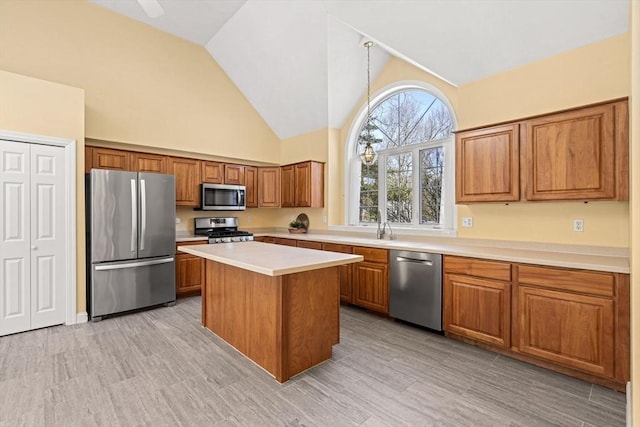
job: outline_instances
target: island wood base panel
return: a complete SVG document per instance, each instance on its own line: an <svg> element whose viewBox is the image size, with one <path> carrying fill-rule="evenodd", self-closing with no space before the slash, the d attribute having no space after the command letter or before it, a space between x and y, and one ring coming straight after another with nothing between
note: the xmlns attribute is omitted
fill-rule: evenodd
<svg viewBox="0 0 640 427"><path fill-rule="evenodd" d="M339 285L338 267L333 267L279 276L268 276L214 261L206 260L206 276L202 302L202 317L203 325L274 376L278 382L285 382L291 377L319 363L331 358L333 345L339 343Z"/></svg>

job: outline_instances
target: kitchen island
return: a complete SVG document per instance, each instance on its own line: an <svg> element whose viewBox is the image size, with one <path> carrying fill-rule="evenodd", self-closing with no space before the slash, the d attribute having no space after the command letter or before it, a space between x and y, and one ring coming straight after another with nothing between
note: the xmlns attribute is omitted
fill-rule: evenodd
<svg viewBox="0 0 640 427"><path fill-rule="evenodd" d="M180 246L178 250L206 259L205 285L202 294L202 324L275 377L278 382L285 382L292 376L332 357L332 347L339 342L339 285L338 266L362 261L363 256L276 245L258 242L239 242L233 243Z"/></svg>

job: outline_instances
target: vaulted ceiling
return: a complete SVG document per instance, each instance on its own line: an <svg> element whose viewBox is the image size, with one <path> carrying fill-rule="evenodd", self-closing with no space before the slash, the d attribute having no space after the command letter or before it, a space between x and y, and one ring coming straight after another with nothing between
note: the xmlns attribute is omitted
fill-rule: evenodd
<svg viewBox="0 0 640 427"><path fill-rule="evenodd" d="M377 75L392 54L455 85L460 85L531 62L629 31L629 0L296 0L157 0L165 14L151 19L140 5L153 0L89 0L116 12L204 46L279 137L283 139L328 127L341 128L366 90L366 49L361 45L364 37L377 43L371 51L372 79Z"/></svg>

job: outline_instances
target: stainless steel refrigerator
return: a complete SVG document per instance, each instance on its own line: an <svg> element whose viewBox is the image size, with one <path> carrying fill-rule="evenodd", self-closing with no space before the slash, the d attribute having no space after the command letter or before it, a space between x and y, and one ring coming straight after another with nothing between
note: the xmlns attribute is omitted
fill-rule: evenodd
<svg viewBox="0 0 640 427"><path fill-rule="evenodd" d="M175 180L173 175L93 169L87 176L86 188L87 226L87 307L90 320L97 321L108 315L161 304L170 305L175 303Z"/></svg>

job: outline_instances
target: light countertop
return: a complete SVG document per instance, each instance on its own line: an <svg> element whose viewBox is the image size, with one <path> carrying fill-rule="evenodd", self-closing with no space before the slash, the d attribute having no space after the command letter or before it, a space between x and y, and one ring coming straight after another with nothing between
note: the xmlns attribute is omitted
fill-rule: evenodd
<svg viewBox="0 0 640 427"><path fill-rule="evenodd" d="M513 242L455 238L449 237L419 238L411 239L402 236L396 240L379 240L374 238L356 237L352 235L328 234L321 233L291 234L283 232L255 233L255 236L268 236L293 239L400 250L418 251L502 261L560 267L619 273L630 273L630 268L628 250L624 248L616 248L550 244L523 242Z"/></svg>
<svg viewBox="0 0 640 427"><path fill-rule="evenodd" d="M254 236L268 236L291 239L400 250L418 251L511 262L619 273L629 273L630 269L628 248L620 248L537 243L533 242L501 241L447 237L418 237L401 235L395 240L379 240L366 234L362 236L332 231L325 231L302 234L292 234L280 231L261 231L255 230ZM182 232L176 235L176 243L200 241L206 242L207 238Z"/></svg>
<svg viewBox="0 0 640 427"><path fill-rule="evenodd" d="M239 242L235 243L206 244L198 245L178 246L178 250L194 255L251 271L271 276L277 276L318 269L336 266L358 262L363 260L363 256L300 248L256 242Z"/></svg>

